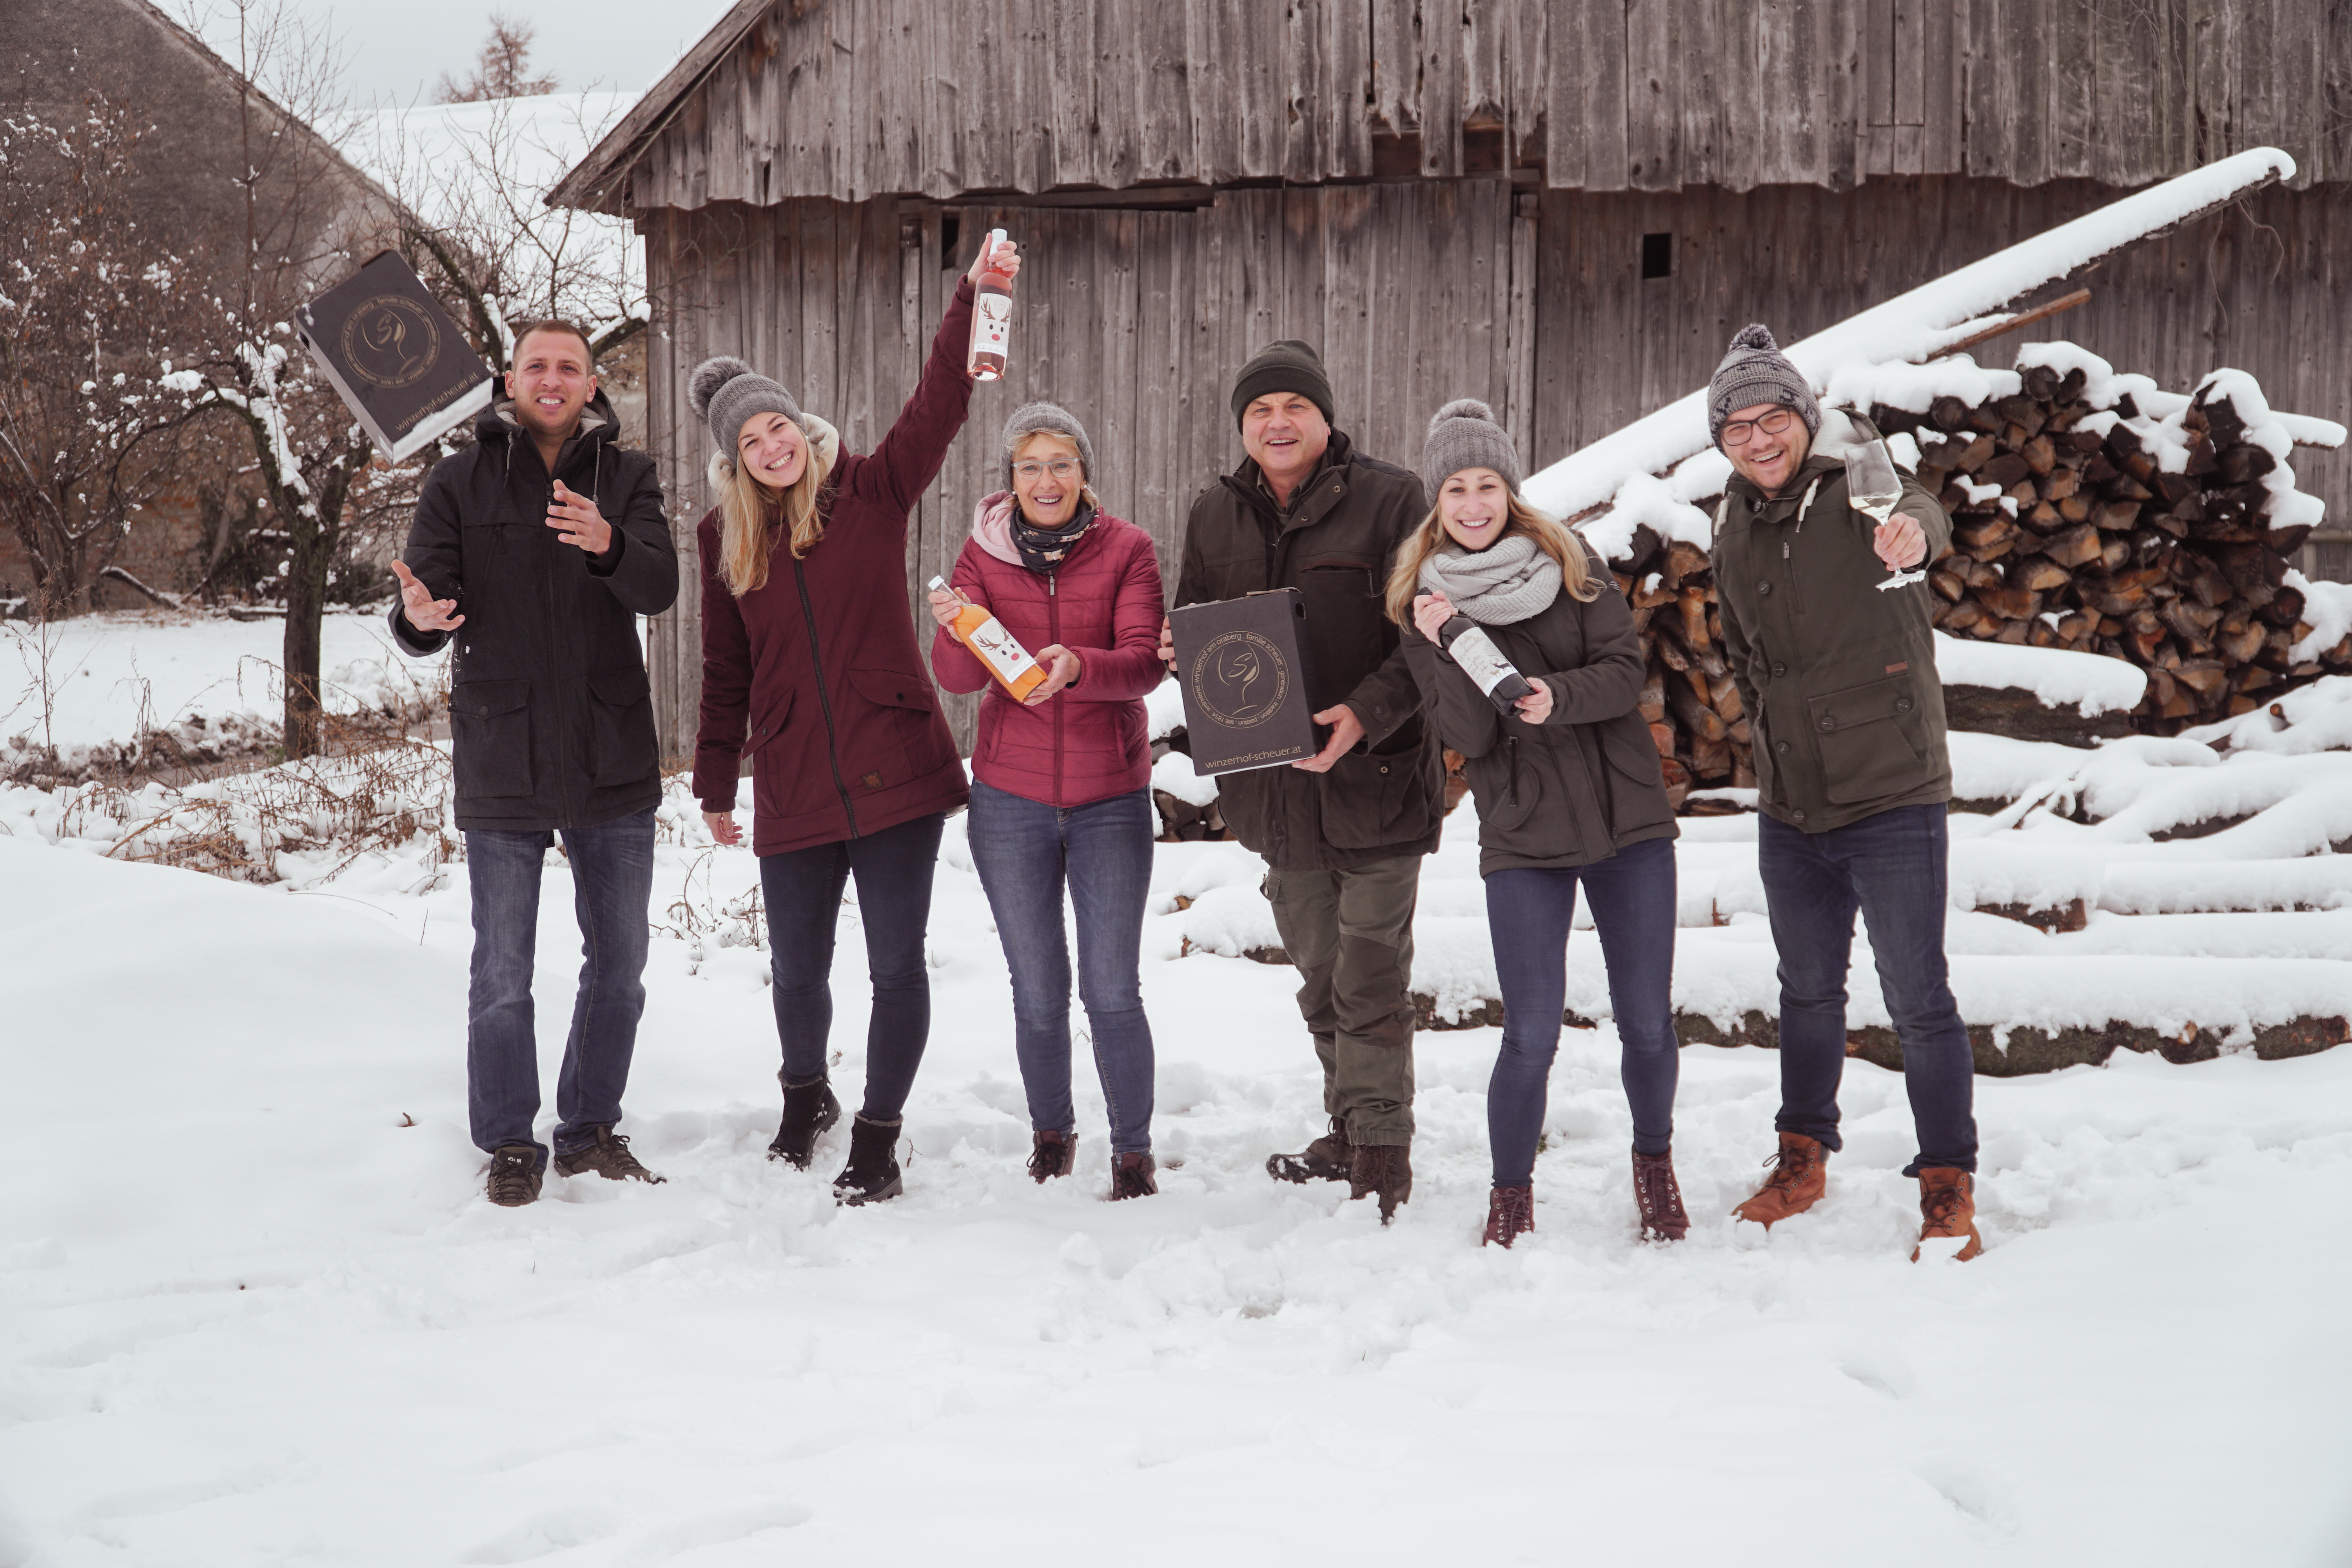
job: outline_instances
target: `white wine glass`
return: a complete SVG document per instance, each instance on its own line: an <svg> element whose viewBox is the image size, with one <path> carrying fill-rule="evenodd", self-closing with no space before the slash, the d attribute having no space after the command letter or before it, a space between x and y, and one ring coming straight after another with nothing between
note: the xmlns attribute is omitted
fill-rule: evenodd
<svg viewBox="0 0 2352 1568"><path fill-rule="evenodd" d="M1883 439L1873 438L1849 451L1845 458L1849 504L1874 520L1874 529L1885 526L1901 500L1902 489L1899 473ZM1906 572L1895 568L1892 575L1875 585L1882 591L1922 581L1927 576L1924 561L1918 569Z"/></svg>

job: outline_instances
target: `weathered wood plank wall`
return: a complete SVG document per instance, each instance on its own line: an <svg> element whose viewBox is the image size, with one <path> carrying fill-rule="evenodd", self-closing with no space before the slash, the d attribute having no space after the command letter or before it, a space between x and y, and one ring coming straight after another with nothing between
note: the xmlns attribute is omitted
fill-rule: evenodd
<svg viewBox="0 0 2352 1568"><path fill-rule="evenodd" d="M953 563L979 498L1001 487L997 441L1002 421L1022 403L1039 396L1064 403L1088 426L1102 469L1095 483L1108 508L1152 533L1171 587L1191 500L1242 457L1227 395L1234 372L1265 342L1296 336L1318 344L1332 377L1339 426L1370 451L1413 467L1428 415L1450 395L1482 396L1517 429L1531 426L1535 200L1494 179L1227 193L1196 210L1150 211L795 201L759 209L729 203L653 215L647 238L656 273L674 281L666 322L649 349L649 423L684 552L712 498L703 474L710 439L685 409L684 376L709 353L739 353L837 425L851 449L870 449L909 392L954 284L985 228L1002 223L1034 258L1017 295L1014 352L1007 378L975 394L971 423L919 509L908 543L908 590ZM653 663L666 747L684 751L698 692L698 578L654 633ZM960 739L968 739L969 702L950 703Z"/></svg>
<svg viewBox="0 0 2352 1568"><path fill-rule="evenodd" d="M2030 186L2067 178L2137 186L2256 144L2284 146L2300 162L2299 184L2352 178L2352 7L2325 0L988 0L951 7L919 0L777 0L737 8L732 46L674 72L559 189L558 200L635 211L820 196L853 202L894 193L931 196L1281 180L1303 184L1538 168L1549 187L1606 191L1817 184L1836 190L1887 174L1964 174Z"/></svg>
<svg viewBox="0 0 2352 1568"><path fill-rule="evenodd" d="M737 353L782 381L865 450L898 412L979 231L1000 221L1026 244L1034 261L1020 291L1012 375L975 395L973 421L920 506L908 544L909 589L954 560L977 499L997 485L995 443L1003 416L1032 396L1062 400L1090 425L1108 505L1153 533L1171 580L1189 501L1241 455L1225 397L1234 368L1269 338L1297 335L1320 343L1331 369L1341 425L1372 451L1413 465L1426 416L1448 395L1479 395L1496 405L1534 463L1552 459L1705 383L1738 326L1762 319L1788 342L2110 199L2113 192L2086 181L2027 189L1954 176L1875 181L1847 195L1811 187L1646 194L1517 191L1496 180L1223 192L1198 210L1151 211L798 201L762 209L727 204L654 215L647 225L656 269L675 289L649 355L649 424L685 550L710 496L702 477L709 437L683 413L683 375L707 353ZM2223 364L2252 371L2279 407L2344 418L2352 396L2352 198L2326 190L2275 191L2114 258L2087 279L2095 297L2049 331L2175 387ZM691 586L655 630L654 664L666 743L681 750L698 690L698 594ZM2352 457L2305 452L2297 460L2305 487L2341 510L2352 502ZM1671 236L1669 275L1643 278L1643 236Z"/></svg>

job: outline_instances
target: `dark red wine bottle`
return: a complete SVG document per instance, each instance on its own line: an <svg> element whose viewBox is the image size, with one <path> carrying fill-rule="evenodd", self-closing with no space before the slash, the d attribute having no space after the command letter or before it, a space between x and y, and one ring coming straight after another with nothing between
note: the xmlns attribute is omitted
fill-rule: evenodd
<svg viewBox="0 0 2352 1568"><path fill-rule="evenodd" d="M1533 693L1534 688L1501 653L1486 630L1465 616L1456 614L1440 627L1439 644L1499 710L1508 715L1517 713L1516 701Z"/></svg>

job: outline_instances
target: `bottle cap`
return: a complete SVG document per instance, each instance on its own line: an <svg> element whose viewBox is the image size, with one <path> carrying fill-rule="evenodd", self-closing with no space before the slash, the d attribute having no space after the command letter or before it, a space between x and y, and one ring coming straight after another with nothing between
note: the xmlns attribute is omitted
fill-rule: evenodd
<svg viewBox="0 0 2352 1568"><path fill-rule="evenodd" d="M949 586L942 576L935 575L929 580L928 587L932 590L945 591Z"/></svg>

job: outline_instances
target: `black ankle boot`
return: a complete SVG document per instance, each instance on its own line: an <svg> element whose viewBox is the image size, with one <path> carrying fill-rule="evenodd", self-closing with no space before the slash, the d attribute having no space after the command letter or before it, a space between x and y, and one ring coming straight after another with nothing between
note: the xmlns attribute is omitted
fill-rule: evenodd
<svg viewBox="0 0 2352 1568"><path fill-rule="evenodd" d="M903 1193L902 1173L893 1152L903 1118L883 1122L867 1119L862 1112L853 1117L850 1155L846 1165L833 1185L837 1204L852 1206L893 1198Z"/></svg>
<svg viewBox="0 0 2352 1568"><path fill-rule="evenodd" d="M780 1072L784 1101L782 1116L777 1135L768 1147L769 1158L783 1160L794 1169L804 1170L811 1164L815 1140L838 1122L841 1108L824 1075L803 1083L793 1083Z"/></svg>

